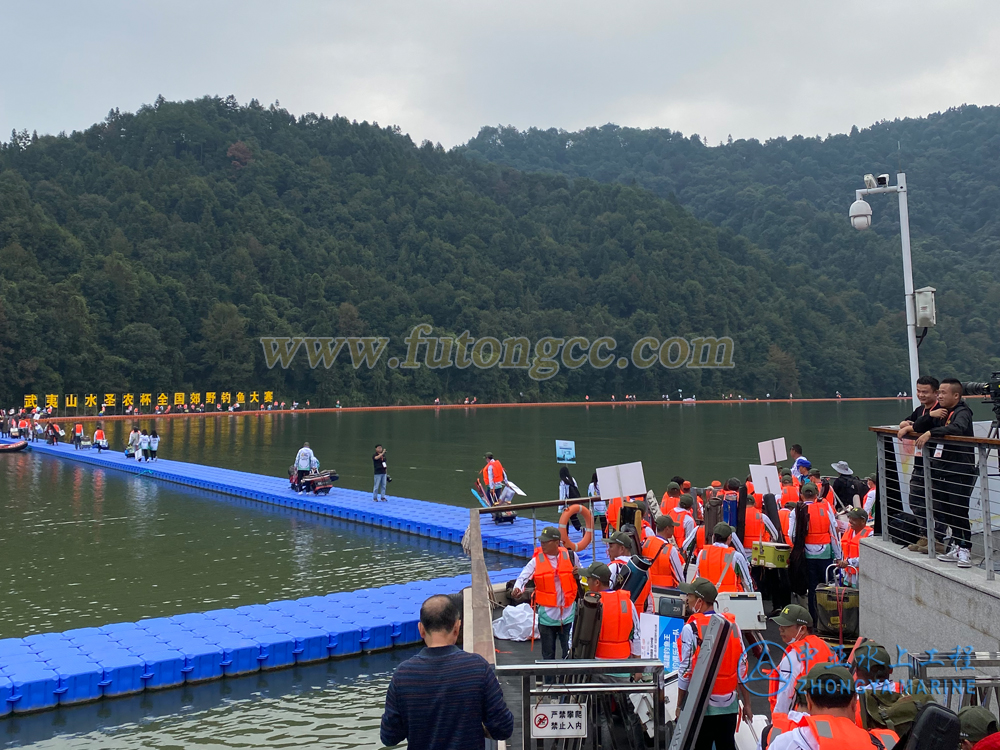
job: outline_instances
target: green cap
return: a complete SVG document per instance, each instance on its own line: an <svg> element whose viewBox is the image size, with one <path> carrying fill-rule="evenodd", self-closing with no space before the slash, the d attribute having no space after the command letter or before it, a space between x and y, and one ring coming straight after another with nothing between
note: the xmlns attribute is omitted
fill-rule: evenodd
<svg viewBox="0 0 1000 750"><path fill-rule="evenodd" d="M791 474L782 474L780 481L782 485L793 485L793 480Z"/></svg>
<svg viewBox="0 0 1000 750"><path fill-rule="evenodd" d="M676 491L680 491L680 486L675 482L669 482L666 488L666 492Z"/></svg>
<svg viewBox="0 0 1000 750"><path fill-rule="evenodd" d="M644 514L649 512L649 508L646 501L638 501L637 504L638 509Z"/></svg>
<svg viewBox="0 0 1000 750"><path fill-rule="evenodd" d="M681 508L689 509L693 508L694 504L693 497L689 494L684 494L680 496L678 504Z"/></svg>
<svg viewBox="0 0 1000 750"><path fill-rule="evenodd" d="M632 543L631 537L625 533L620 531L612 534L608 540L608 544L618 544L627 548L627 549L631 549Z"/></svg>
<svg viewBox="0 0 1000 750"><path fill-rule="evenodd" d="M772 621L781 626L807 625L811 627L813 624L813 619L808 609L799 605L789 604L781 610L780 614L772 618Z"/></svg>
<svg viewBox="0 0 1000 750"><path fill-rule="evenodd" d="M866 477L867 480L877 484L877 475L873 474Z"/></svg>
<svg viewBox="0 0 1000 750"><path fill-rule="evenodd" d="M558 527L544 527L539 537L541 542L555 541L559 541L561 537Z"/></svg>
<svg viewBox="0 0 1000 750"><path fill-rule="evenodd" d="M730 537L733 533L733 528L726 523L720 521L713 529L713 535L717 535L721 537Z"/></svg>
<svg viewBox="0 0 1000 750"><path fill-rule="evenodd" d="M609 566L601 562L592 562L583 572L583 576L588 578L593 577L598 579L606 585L610 585L611 581L611 572Z"/></svg>
<svg viewBox="0 0 1000 750"><path fill-rule="evenodd" d="M817 478L821 477L821 473L819 469L817 468L813 468L808 471L808 476Z"/></svg>
<svg viewBox="0 0 1000 750"><path fill-rule="evenodd" d="M716 601L718 594L716 586L704 578L700 577L689 583L683 582L679 584L679 588L683 593L693 595L705 601L706 603L711 604Z"/></svg>
<svg viewBox="0 0 1000 750"><path fill-rule="evenodd" d="M853 661L855 665L863 669L867 672L871 672L877 667L892 667L892 660L887 650L881 645L875 641L867 640L860 644L855 652Z"/></svg>
<svg viewBox="0 0 1000 750"><path fill-rule="evenodd" d="M863 520L867 521L868 515L866 511L860 508L851 508L847 514L849 518L854 519Z"/></svg>
<svg viewBox="0 0 1000 750"><path fill-rule="evenodd" d="M816 664L808 673L800 687L805 693L814 696L833 696L854 693L854 685L851 673L845 666L831 663Z"/></svg>
<svg viewBox="0 0 1000 750"><path fill-rule="evenodd" d="M798 502L794 500L790 500L783 503L783 508L786 509L794 509Z"/></svg>
<svg viewBox="0 0 1000 750"><path fill-rule="evenodd" d="M484 454L484 458L487 459L493 459L494 456L493 456L492 452L487 452Z"/></svg>
<svg viewBox="0 0 1000 750"><path fill-rule="evenodd" d="M785 467L787 468L782 468L780 472L782 476L786 476L786 475L790 477L792 473L790 468Z"/></svg>
<svg viewBox="0 0 1000 750"><path fill-rule="evenodd" d="M814 483L808 482L800 487L800 495L806 496L806 495L814 497L818 496L818 489Z"/></svg>
<svg viewBox="0 0 1000 750"><path fill-rule="evenodd" d="M673 520L670 516L664 514L656 517L656 527L659 532L666 529L672 529L676 526Z"/></svg>
<svg viewBox="0 0 1000 750"><path fill-rule="evenodd" d="M966 706L959 711L959 715L961 737L974 744L979 742L986 737L998 731L998 719L992 712L981 706Z"/></svg>

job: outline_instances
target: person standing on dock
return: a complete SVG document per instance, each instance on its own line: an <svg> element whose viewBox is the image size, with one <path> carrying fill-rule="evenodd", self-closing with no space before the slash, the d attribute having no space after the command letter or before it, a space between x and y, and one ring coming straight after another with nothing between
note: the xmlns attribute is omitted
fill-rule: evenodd
<svg viewBox="0 0 1000 750"><path fill-rule="evenodd" d="M487 462L482 471L482 477L483 485L491 497L489 498L491 505L496 505L499 501L499 493L502 488L507 482L507 477L504 469L501 463L493 457L492 452L487 452L484 456Z"/></svg>
<svg viewBox="0 0 1000 750"><path fill-rule="evenodd" d="M387 501L386 495L387 479L387 471L386 452L384 448L381 444L377 444L373 455L374 473L373 498L373 502L379 502L379 495L381 492L381 502Z"/></svg>
<svg viewBox="0 0 1000 750"><path fill-rule="evenodd" d="M421 607L418 629L426 648L397 667L386 693L385 707L380 726L380 741L388 747L407 741L410 750L482 750L487 733L495 740L507 740L513 735L514 719L504 700L503 692L492 666L480 655L465 652L456 646L461 626L460 613L452 599L443 595L435 595L426 600Z"/></svg>
<svg viewBox="0 0 1000 750"><path fill-rule="evenodd" d="M683 564L675 540L673 519L666 515L659 515L656 519L656 535L645 540L642 553L644 557L652 561L649 571L651 586L676 587L680 581L684 581Z"/></svg>
<svg viewBox="0 0 1000 750"><path fill-rule="evenodd" d="M789 517L789 538L793 540L793 548L790 558L790 565L797 568L804 568L807 581L809 613L816 619L816 586L826 581L826 569L842 556L839 533L836 522L836 515L827 503L818 501L818 492L816 486L810 482L805 484L800 491L801 501Z"/></svg>
<svg viewBox="0 0 1000 750"><path fill-rule="evenodd" d="M548 660L556 659L556 640L561 646L562 660L569 657L569 638L576 611L576 601L578 590L578 572L581 566L577 554L560 546L560 531L555 527L545 527L539 537L540 546L516 579L512 592L515 600L521 596L529 580L533 580L535 584L534 603L538 608L538 623L542 645L542 658Z"/></svg>
<svg viewBox="0 0 1000 750"><path fill-rule="evenodd" d="M302 481L305 476L310 473L314 462L316 462L316 458L307 441L299 451L298 451L294 461L294 465L296 470L296 491L301 494L303 491Z"/></svg>

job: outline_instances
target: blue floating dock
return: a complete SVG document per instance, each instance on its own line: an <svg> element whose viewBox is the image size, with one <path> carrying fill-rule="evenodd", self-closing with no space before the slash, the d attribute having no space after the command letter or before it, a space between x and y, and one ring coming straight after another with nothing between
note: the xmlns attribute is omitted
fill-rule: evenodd
<svg viewBox="0 0 1000 750"><path fill-rule="evenodd" d="M0 714L25 713L250 673L417 644L421 641L417 627L420 606L430 595L457 593L471 584L471 575L385 586L378 588L172 616L0 640ZM516 577L519 567L490 573L494 584Z"/></svg>
<svg viewBox="0 0 1000 750"><path fill-rule="evenodd" d="M328 495L297 494L290 489L287 478L274 477L203 465L162 459L152 463L141 463L127 458L119 451L76 450L69 444L48 445L40 441L30 444L31 451L91 465L288 508L453 543L460 544L469 522L469 508L393 496L385 503L373 503L370 492L334 487ZM488 517L482 516L481 531L484 549L521 558L530 558L535 548L530 518L519 517L513 524L494 524ZM591 561L591 553L588 547L579 553L584 566ZM597 544L599 559L607 560L605 545ZM570 529L571 539L578 539L582 534ZM16 442L0 438L0 443Z"/></svg>

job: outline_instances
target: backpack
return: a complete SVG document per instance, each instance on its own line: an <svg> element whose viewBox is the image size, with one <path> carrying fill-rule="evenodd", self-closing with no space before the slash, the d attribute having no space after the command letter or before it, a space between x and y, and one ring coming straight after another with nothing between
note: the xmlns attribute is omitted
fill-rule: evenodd
<svg viewBox="0 0 1000 750"><path fill-rule="evenodd" d="M888 728L901 737L908 731L924 707L933 702L933 698L925 693L913 695L880 691L866 691L861 698L862 723L865 729L870 729L875 726Z"/></svg>
<svg viewBox="0 0 1000 750"><path fill-rule="evenodd" d="M894 515L889 518L888 527L890 537L895 543L907 545L914 543L926 533L922 523L915 515L905 512L901 512Z"/></svg>

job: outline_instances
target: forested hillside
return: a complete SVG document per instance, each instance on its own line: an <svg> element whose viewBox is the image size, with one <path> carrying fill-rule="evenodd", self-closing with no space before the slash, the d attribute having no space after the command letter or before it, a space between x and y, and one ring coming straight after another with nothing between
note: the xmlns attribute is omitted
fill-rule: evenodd
<svg viewBox="0 0 1000 750"><path fill-rule="evenodd" d="M728 228L718 229L641 187L517 171L425 144L418 147L397 129L310 114L297 118L278 107L209 98L185 103L158 101L134 114L115 111L85 132L38 137L16 132L0 153L0 404L13 405L23 394L272 388L285 399L309 397L321 403L410 403L475 395L482 401L637 394L656 398L679 388L704 398L734 391L753 396L790 391L807 396L888 394L904 388L907 381L894 269L881 265L879 236L852 237L852 256L864 261L878 294L847 286L796 257L797 266L776 260ZM287 369L267 369L259 340L263 336L389 336L389 353L403 356L405 334L420 321L435 326L435 335L510 336L613 336L624 354L642 336L732 336L736 344L733 370L585 367L537 383L522 369L390 369L383 357L374 368L353 369L343 357L330 368L310 368L302 355ZM784 222L813 226L797 205ZM995 331L996 315L984 318L984 331ZM963 373L978 367L971 356L961 363ZM835 235L833 224L812 231Z"/></svg>
<svg viewBox="0 0 1000 750"><path fill-rule="evenodd" d="M810 279L825 289L840 288L842 298L853 292L901 311L902 291L898 209L895 196L869 198L874 210L873 241L850 228L846 214L865 173L889 173L892 177L900 166L907 175L915 286L933 285L938 291L938 328L930 333L920 349L923 370L981 380L1000 367L1000 175L1000 108L964 106L923 118L884 122L843 135L731 141L710 147L700 138L665 129L645 130L608 125L577 132L486 127L463 149L467 155L531 171L544 170L611 183L639 185L685 206L701 218L749 238L786 269L783 273L801 280Z"/></svg>

